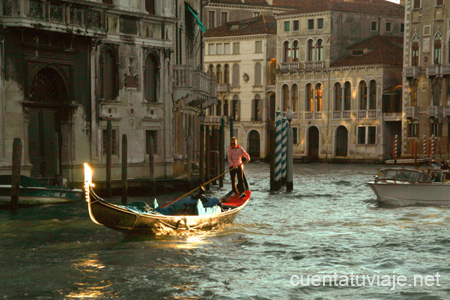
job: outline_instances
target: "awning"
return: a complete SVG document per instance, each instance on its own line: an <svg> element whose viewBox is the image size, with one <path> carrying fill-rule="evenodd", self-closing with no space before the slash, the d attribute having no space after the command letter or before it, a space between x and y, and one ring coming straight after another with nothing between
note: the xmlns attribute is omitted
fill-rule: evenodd
<svg viewBox="0 0 450 300"><path fill-rule="evenodd" d="M204 33L206 30L205 26L203 24L197 14L188 3L185 3L189 10L192 14L196 20L199 27Z"/></svg>

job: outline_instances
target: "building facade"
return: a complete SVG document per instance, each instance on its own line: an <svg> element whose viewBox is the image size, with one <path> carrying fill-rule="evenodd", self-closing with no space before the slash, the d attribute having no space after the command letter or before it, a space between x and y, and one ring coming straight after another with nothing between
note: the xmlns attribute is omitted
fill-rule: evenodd
<svg viewBox="0 0 450 300"><path fill-rule="evenodd" d="M268 119L267 94L269 85L274 86L275 82L276 22L275 17L262 15L257 17L245 20L233 22L208 30L205 35L206 52L205 59L205 68L217 81L217 90L218 98L217 105L211 107L208 111L208 115L217 119L226 118L228 125L231 118L233 125L233 135L237 137L239 142L249 153L254 158L265 158L267 154L267 123Z"/></svg>
<svg viewBox="0 0 450 300"><path fill-rule="evenodd" d="M403 6L388 2L378 3L323 1L317 3L305 2L303 6L297 10L275 16L278 22L277 52L276 103L270 107L286 112L290 107L295 114L292 123L294 135L294 157L306 157L311 160L363 160L378 161L389 157L394 134L401 135L401 107L395 106L396 96L401 88L401 50L403 31Z"/></svg>
<svg viewBox="0 0 450 300"><path fill-rule="evenodd" d="M0 3L2 45L1 49L0 108L0 173L10 174L11 170L12 142L15 137L21 138L23 143L23 173L39 178L47 178L59 173L72 182L82 182L82 162L89 162L94 166L98 182L105 179L106 147L106 127L109 120L112 125L112 179L120 179L121 147L122 134L126 134L128 138L128 175L130 179L149 177L149 140L153 137L154 143L156 177L169 178L174 176L174 168L180 152L179 141L184 134L180 129L179 115L174 115L174 109L189 111L191 122L184 125L192 127L191 132L198 131L195 114L201 110L201 105L209 101L210 92L208 83L199 88L187 81L197 74L203 75L201 69L201 52L197 50L201 44L200 14L201 10L200 1L177 2L173 1L108 0L79 2L31 0L7 1ZM182 83L173 84L174 73L180 65L198 72L190 72ZM182 87L186 93L178 93Z"/></svg>
<svg viewBox="0 0 450 300"><path fill-rule="evenodd" d="M449 46L450 34L449 20L450 16L450 8L445 1L420 1L406 0L405 5L405 28L403 84L404 84L403 99L405 116L402 128L403 143L402 151L403 155L413 155L413 143L417 144L417 152L420 157L432 157L448 158L449 148L450 125L449 121L450 113L450 92L449 88L450 68L450 50ZM434 139L434 151L431 147L431 139Z"/></svg>

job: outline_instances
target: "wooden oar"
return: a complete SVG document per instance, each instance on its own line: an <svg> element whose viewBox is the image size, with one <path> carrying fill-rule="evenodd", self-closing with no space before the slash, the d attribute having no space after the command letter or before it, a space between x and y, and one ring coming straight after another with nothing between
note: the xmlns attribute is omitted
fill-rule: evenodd
<svg viewBox="0 0 450 300"><path fill-rule="evenodd" d="M242 163L238 165L229 170L224 172L216 177L206 182L194 189L176 199L162 206L162 208L166 207L171 204L176 202L185 197L193 193L205 185L207 185L212 182L223 176L231 171L237 169L241 165L244 163Z"/></svg>

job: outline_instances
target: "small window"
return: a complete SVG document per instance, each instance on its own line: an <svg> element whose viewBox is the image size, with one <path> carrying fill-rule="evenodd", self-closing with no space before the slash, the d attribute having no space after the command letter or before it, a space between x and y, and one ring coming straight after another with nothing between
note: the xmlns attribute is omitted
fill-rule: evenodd
<svg viewBox="0 0 450 300"><path fill-rule="evenodd" d="M417 9L421 7L421 0L414 0L414 7L412 8Z"/></svg>
<svg viewBox="0 0 450 300"><path fill-rule="evenodd" d="M228 21L228 12L221 12L221 25L223 25L227 23Z"/></svg>
<svg viewBox="0 0 450 300"><path fill-rule="evenodd" d="M435 136L436 137L441 137L442 131L442 123L437 122L433 122L432 124L431 122L431 130L430 134Z"/></svg>
<svg viewBox="0 0 450 300"><path fill-rule="evenodd" d="M386 24L386 32L390 32L391 30L391 24L392 23L388 22Z"/></svg>
<svg viewBox="0 0 450 300"><path fill-rule="evenodd" d="M400 28L400 32L403 33L404 31L404 23L401 23Z"/></svg>
<svg viewBox="0 0 450 300"><path fill-rule="evenodd" d="M352 53L352 55L356 56L360 56L363 55L363 50L353 50Z"/></svg>
<svg viewBox="0 0 450 300"><path fill-rule="evenodd" d="M358 130L357 134L358 138L358 144L365 144L366 128L367 127L359 127L357 128Z"/></svg>
<svg viewBox="0 0 450 300"><path fill-rule="evenodd" d="M256 41L255 44L255 52L258 53L262 53L262 41Z"/></svg>
<svg viewBox="0 0 450 300"><path fill-rule="evenodd" d="M158 154L158 131L156 130L146 130L146 153L149 154L150 152L150 138L153 138L153 146L154 154Z"/></svg>
<svg viewBox="0 0 450 300"><path fill-rule="evenodd" d="M285 21L284 24L284 31L286 32L290 31L290 21Z"/></svg>
<svg viewBox="0 0 450 300"><path fill-rule="evenodd" d="M299 29L299 20L295 20L294 22L293 20L293 29L294 31L298 31Z"/></svg>
<svg viewBox="0 0 450 300"><path fill-rule="evenodd" d="M225 43L224 46L224 54L230 54L230 43Z"/></svg>
<svg viewBox="0 0 450 300"><path fill-rule="evenodd" d="M408 123L408 136L411 137L418 137L418 121L415 120Z"/></svg>
<svg viewBox="0 0 450 300"><path fill-rule="evenodd" d="M208 47L208 54L211 55L215 55L216 53L216 49L215 44L209 44Z"/></svg>
<svg viewBox="0 0 450 300"><path fill-rule="evenodd" d="M118 132L116 129L112 129L112 155L118 155L119 151L118 139ZM107 143L107 131L105 128L103 131L102 145L103 143L103 155L106 155Z"/></svg>
<svg viewBox="0 0 450 300"><path fill-rule="evenodd" d="M216 44L216 51L217 55L219 55L223 54L223 44Z"/></svg>
<svg viewBox="0 0 450 300"><path fill-rule="evenodd" d="M444 2L444 0L436 0L436 5L438 6L442 6Z"/></svg>
<svg viewBox="0 0 450 300"><path fill-rule="evenodd" d="M323 29L324 20L323 18L319 18L317 21L317 28L319 29Z"/></svg>
<svg viewBox="0 0 450 300"><path fill-rule="evenodd" d="M376 31L377 29L377 22L376 21L372 21L371 24L371 29L372 31Z"/></svg>
<svg viewBox="0 0 450 300"><path fill-rule="evenodd" d="M368 134L367 143L370 144L376 144L376 127L374 126L369 126L368 129Z"/></svg>
<svg viewBox="0 0 450 300"><path fill-rule="evenodd" d="M215 26L215 11L209 11L208 14L208 28L214 28Z"/></svg>
<svg viewBox="0 0 450 300"><path fill-rule="evenodd" d="M298 128L296 127L292 127L293 137L293 144L298 144Z"/></svg>
<svg viewBox="0 0 450 300"><path fill-rule="evenodd" d="M308 22L308 29L310 29L310 30L314 29L314 19L309 19Z"/></svg>
<svg viewBox="0 0 450 300"><path fill-rule="evenodd" d="M239 42L235 42L234 44L233 42L233 54L240 54L240 46Z"/></svg>
<svg viewBox="0 0 450 300"><path fill-rule="evenodd" d="M253 17L256 17L260 15L260 12L253 12Z"/></svg>

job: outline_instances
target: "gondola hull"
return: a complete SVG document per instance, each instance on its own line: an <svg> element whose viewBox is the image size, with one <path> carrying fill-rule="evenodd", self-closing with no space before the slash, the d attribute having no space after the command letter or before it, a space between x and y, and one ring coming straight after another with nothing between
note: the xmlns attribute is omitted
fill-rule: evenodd
<svg viewBox="0 0 450 300"><path fill-rule="evenodd" d="M171 216L156 214L140 214L132 212L124 208L114 204L108 203L101 199L91 200L89 203L89 212L92 220L96 223L107 227L111 229L127 233L141 233L150 234L173 233L191 230L208 230L219 226L219 225L232 223L241 209L245 206L247 202L240 206L215 215L203 216L187 215L175 216Z"/></svg>

